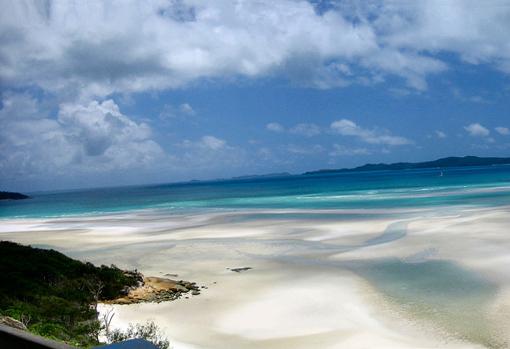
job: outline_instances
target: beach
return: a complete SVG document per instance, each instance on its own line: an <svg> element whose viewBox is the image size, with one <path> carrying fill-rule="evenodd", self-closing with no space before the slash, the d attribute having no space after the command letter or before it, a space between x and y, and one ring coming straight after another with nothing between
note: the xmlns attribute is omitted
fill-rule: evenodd
<svg viewBox="0 0 510 349"><path fill-rule="evenodd" d="M262 210L227 210L177 214L162 210L143 210L128 212L55 218L31 218L3 219L0 231L0 239L56 249L72 257L98 264L115 264L122 268L139 270L147 276L163 277L167 274L205 286L200 295L168 302L124 305L101 305L100 310L114 308L113 327L125 328L128 324L153 320L162 328L175 349L204 348L506 348L510 340L510 264L509 207L436 207L430 208L303 210L298 209ZM235 272L231 268L252 268Z"/></svg>

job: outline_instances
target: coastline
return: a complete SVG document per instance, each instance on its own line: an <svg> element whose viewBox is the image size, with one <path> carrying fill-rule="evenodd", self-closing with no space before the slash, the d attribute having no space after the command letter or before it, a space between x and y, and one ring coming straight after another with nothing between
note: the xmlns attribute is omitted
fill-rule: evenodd
<svg viewBox="0 0 510 349"><path fill-rule="evenodd" d="M334 219L288 217L289 211L265 210L275 216L265 219L248 218L261 210L235 211L201 215L170 216L155 212L116 214L92 217L68 217L60 219L16 219L4 221L0 230L0 239L56 248L76 258L137 269L147 275L177 274L179 279L191 280L208 287L200 296L168 302L114 306L113 327L123 327L130 323L154 319L166 332L174 348L253 348L257 347L272 348L361 348L376 345L380 348L469 348L496 347L500 341L508 341L509 325L510 291L510 257L506 256L510 246L505 230L509 223L509 207L435 209L389 210L308 210L315 215L333 215ZM396 282L391 268L400 267L399 263L380 269L389 260L401 261L405 267L426 266L431 262L446 261L455 265L455 271L469 287L480 287L480 292L468 296L447 294L447 303L422 295L411 295L397 291L373 275L383 273L386 279ZM410 306L408 296L419 304L446 305L445 312L456 325L452 328L443 325L440 319L426 312L422 313ZM469 337L472 328L462 323L462 311L458 305L473 304L471 318L478 317L490 325L480 329L481 338ZM237 274L226 268L249 267L254 268ZM404 230L395 232L394 224L405 224ZM484 230L492 233L480 237Z"/></svg>

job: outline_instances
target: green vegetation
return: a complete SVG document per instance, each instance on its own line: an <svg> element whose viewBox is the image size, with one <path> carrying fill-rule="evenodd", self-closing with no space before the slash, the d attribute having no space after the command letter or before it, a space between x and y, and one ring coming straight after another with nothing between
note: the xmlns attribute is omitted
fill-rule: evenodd
<svg viewBox="0 0 510 349"><path fill-rule="evenodd" d="M126 288L138 285L142 280L142 275L135 271L129 272L121 270L114 265L97 267L90 263L84 263L70 258L56 251L29 247L6 241L0 241L0 315L10 316L24 323L30 332L46 337L63 341L76 346L87 347L99 344L98 337L101 330L101 325L97 318L96 306L98 301L117 298L126 292Z"/></svg>
<svg viewBox="0 0 510 349"><path fill-rule="evenodd" d="M115 343L124 341L130 339L137 338L141 338L151 342L156 346L161 349L169 349L169 342L162 334L160 330L157 326L153 321L148 321L144 324L129 324L127 331L122 331L117 329L112 331L107 331L107 338L110 343Z"/></svg>

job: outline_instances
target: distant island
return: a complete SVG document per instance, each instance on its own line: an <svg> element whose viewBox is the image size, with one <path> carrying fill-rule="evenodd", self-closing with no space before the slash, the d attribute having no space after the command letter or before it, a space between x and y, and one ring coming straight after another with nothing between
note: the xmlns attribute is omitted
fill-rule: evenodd
<svg viewBox="0 0 510 349"><path fill-rule="evenodd" d="M407 162L403 162L388 164L381 163L377 164L368 164L354 168L334 169L325 169L303 173L303 175L309 175L324 174L348 172L369 171L396 170L422 169L431 168L445 168L456 167L479 166L502 165L510 164L510 158L466 156L464 157L447 157L432 161L412 163Z"/></svg>
<svg viewBox="0 0 510 349"><path fill-rule="evenodd" d="M19 193L16 192L12 192L0 191L0 200L19 200L31 198L29 196Z"/></svg>
<svg viewBox="0 0 510 349"><path fill-rule="evenodd" d="M230 178L233 180L237 180L256 179L273 178L280 177L284 177L291 176L291 174L287 172L282 172L280 173L273 173L258 175L246 175L234 177Z"/></svg>

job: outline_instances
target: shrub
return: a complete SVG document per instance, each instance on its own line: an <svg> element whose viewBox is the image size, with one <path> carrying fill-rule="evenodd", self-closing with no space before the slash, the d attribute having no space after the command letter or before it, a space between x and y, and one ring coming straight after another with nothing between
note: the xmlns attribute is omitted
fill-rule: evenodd
<svg viewBox="0 0 510 349"><path fill-rule="evenodd" d="M107 338L110 343L115 343L124 341L129 339L140 338L144 339L152 343L156 346L161 349L169 349L169 341L165 338L160 329L153 321L148 321L144 324L130 324L127 330L123 331L116 329L111 331L107 334Z"/></svg>
<svg viewBox="0 0 510 349"><path fill-rule="evenodd" d="M0 240L0 315L10 316L26 324L30 331L43 336L86 347L99 344L97 338L99 330L96 307L98 301L120 297L123 288L137 285L141 280L141 275L135 271L127 273L113 265L97 267L92 264L72 259L54 250L40 249Z"/></svg>

